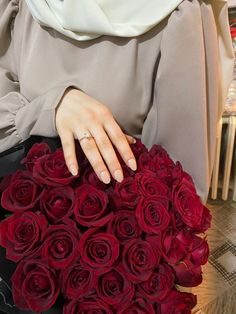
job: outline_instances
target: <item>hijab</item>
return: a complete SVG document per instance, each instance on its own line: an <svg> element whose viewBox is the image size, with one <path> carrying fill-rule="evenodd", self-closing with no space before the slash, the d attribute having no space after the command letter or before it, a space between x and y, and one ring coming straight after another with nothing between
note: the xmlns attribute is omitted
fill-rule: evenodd
<svg viewBox="0 0 236 314"><path fill-rule="evenodd" d="M103 35L108 35L124 37L132 37L140 35L151 29L169 15L183 0L25 0L32 15L41 25L48 26L71 38L81 41L93 39Z"/></svg>

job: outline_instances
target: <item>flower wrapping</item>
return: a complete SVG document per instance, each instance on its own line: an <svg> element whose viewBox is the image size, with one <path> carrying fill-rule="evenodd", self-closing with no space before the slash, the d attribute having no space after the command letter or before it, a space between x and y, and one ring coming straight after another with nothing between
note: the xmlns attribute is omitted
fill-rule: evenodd
<svg viewBox="0 0 236 314"><path fill-rule="evenodd" d="M25 168L3 178L1 185L1 206L11 214L0 223L0 245L6 249L6 258L16 263L16 269L11 279L14 302L18 308L38 313L52 308L58 299L63 299L63 314L118 313L156 314L190 313L197 301L195 295L178 291L177 286L191 287L199 285L202 281L202 266L208 261L209 249L204 233L210 227L211 217L209 210L202 204L196 190L191 176L184 171L180 163L173 161L163 147L155 145L149 150L138 140L130 146L137 160L137 171L132 171L119 156L125 177L120 184L113 179L106 185L100 181L85 156L78 143L76 147L80 170L77 176L72 176L66 167L62 147L53 152L46 143L34 144L22 162Z"/></svg>

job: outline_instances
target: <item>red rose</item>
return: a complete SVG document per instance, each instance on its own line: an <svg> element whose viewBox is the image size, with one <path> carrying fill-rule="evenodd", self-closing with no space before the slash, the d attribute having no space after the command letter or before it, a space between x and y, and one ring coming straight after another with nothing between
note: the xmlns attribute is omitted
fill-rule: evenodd
<svg viewBox="0 0 236 314"><path fill-rule="evenodd" d="M2 192L1 206L7 210L12 212L23 211L31 209L36 209L42 190L42 189L35 181L30 172L26 171L22 171L18 170L12 177L7 188Z"/></svg>
<svg viewBox="0 0 236 314"><path fill-rule="evenodd" d="M148 280L143 282L138 285L138 289L141 295L151 301L156 301L160 302L166 298L166 297L170 292L174 285L174 274L171 268L171 267L166 264L160 264L153 272L149 278L148 279Z"/></svg>
<svg viewBox="0 0 236 314"><path fill-rule="evenodd" d="M76 299L81 297L85 295L91 291L95 286L95 280L94 271L90 268L83 265L83 267L80 263L76 263L62 271L61 276L62 293L69 299Z"/></svg>
<svg viewBox="0 0 236 314"><path fill-rule="evenodd" d="M209 256L209 248L208 244L206 240L199 237L195 235L192 240L191 246L190 246L188 251L190 255L190 259L193 264L197 266L203 265L206 264L207 261Z"/></svg>
<svg viewBox="0 0 236 314"><path fill-rule="evenodd" d="M146 170L141 172L136 173L135 178L136 182L137 181L139 192L142 196L147 197L156 196L160 196L167 197L169 193L169 189L167 185L157 178L156 174L150 171Z"/></svg>
<svg viewBox="0 0 236 314"><path fill-rule="evenodd" d="M47 218L49 222L54 223L52 224L58 223L69 217L73 214L75 207L77 207L77 204L75 196L74 191L71 187L67 186L63 187L59 187L47 188L42 195L40 199L40 208Z"/></svg>
<svg viewBox="0 0 236 314"><path fill-rule="evenodd" d="M136 138L136 143L131 145L130 146L134 155L137 160L138 160L139 156L144 152L147 152L148 150L145 145L141 142L141 140Z"/></svg>
<svg viewBox="0 0 236 314"><path fill-rule="evenodd" d="M126 179L125 177L121 183L116 182L114 192L109 194L112 200L111 201L114 206L116 210L127 209L134 210L137 205L139 197L137 182L132 178L134 177L127 177Z"/></svg>
<svg viewBox="0 0 236 314"><path fill-rule="evenodd" d="M96 189L101 190L105 190L107 188L107 184L103 183L99 178L93 169L89 165L85 170L83 174L82 179L83 184L88 184L94 186Z"/></svg>
<svg viewBox="0 0 236 314"><path fill-rule="evenodd" d="M204 206L203 205L203 210L200 223L199 226L196 227L191 230L197 233L204 232L210 228L211 224L212 217L208 208Z"/></svg>
<svg viewBox="0 0 236 314"><path fill-rule="evenodd" d="M183 240L184 236L182 231L177 231L171 228L168 228L163 235L162 240L162 248L164 257L167 262L171 264L174 264L178 262L184 258L187 254L187 248L186 244Z"/></svg>
<svg viewBox="0 0 236 314"><path fill-rule="evenodd" d="M35 163L37 159L43 156L51 153L51 150L47 143L35 143L28 152L26 157L21 161L21 164L24 164L27 170L32 171Z"/></svg>
<svg viewBox="0 0 236 314"><path fill-rule="evenodd" d="M44 237L44 242L42 246L42 252L41 252L43 260L47 261L48 265L56 269L64 269L73 263L78 257L78 252L79 234L78 230L71 220L67 219L66 224L54 225L50 226L47 230Z"/></svg>
<svg viewBox="0 0 236 314"><path fill-rule="evenodd" d="M141 298L136 298L129 306L124 309L121 309L121 310L116 313L118 314L155 314L153 306L148 302Z"/></svg>
<svg viewBox="0 0 236 314"><path fill-rule="evenodd" d="M147 170L150 171L155 172L156 169L154 164L153 161L152 157L150 156L149 152L142 152L139 157L137 167L138 165L138 171L143 171Z"/></svg>
<svg viewBox="0 0 236 314"><path fill-rule="evenodd" d="M175 165L173 161L169 156L165 149L162 146L158 145L153 145L150 150L149 152L150 156L152 159L154 164L156 165L157 169L160 169L161 166L165 166L166 168L171 167L171 169Z"/></svg>
<svg viewBox="0 0 236 314"><path fill-rule="evenodd" d="M130 280L128 280L122 272L118 269L112 269L111 271L102 275L98 278L98 284L97 288L98 296L109 305L114 306L115 310L126 305L130 303L133 297L134 293L134 287Z"/></svg>
<svg viewBox="0 0 236 314"><path fill-rule="evenodd" d="M133 212L128 210L123 210L116 212L116 213L111 221L109 222L107 230L110 234L111 233L122 243L126 241L134 238L138 238L140 236L141 230L138 224L138 222Z"/></svg>
<svg viewBox="0 0 236 314"><path fill-rule="evenodd" d="M148 279L152 273L155 267L159 265L160 256L158 251L153 249L152 245L146 241L134 239L126 242L123 249L122 256L122 263L126 275L129 280L135 282L133 283L138 283L144 281Z"/></svg>
<svg viewBox="0 0 236 314"><path fill-rule="evenodd" d="M102 270L100 269L106 270L113 266L119 255L119 242L113 235L105 233L100 232L96 229L91 228L86 231L82 236L80 240L79 246L79 250L82 260L83 261L98 272Z"/></svg>
<svg viewBox="0 0 236 314"><path fill-rule="evenodd" d="M112 216L112 212L109 212L108 203L108 197L106 193L88 184L84 184L75 190L75 195L78 203L74 210L75 217L78 223L84 226L90 227L91 226L102 226L106 224L110 220Z"/></svg>
<svg viewBox="0 0 236 314"><path fill-rule="evenodd" d="M69 171L66 165L63 152L62 149L58 149L53 153L45 155L40 158L36 160L33 170L33 175L37 180L38 182L51 186L62 186L69 185L75 178ZM75 177L79 177L79 173L78 175Z"/></svg>
<svg viewBox="0 0 236 314"><path fill-rule="evenodd" d="M45 218L41 213L37 212L36 213L30 212L24 212L22 213L17 213L4 220L0 223L0 245L6 248L6 257L10 260L16 262L23 258L27 256L32 256L41 244L43 236L47 227L47 222Z"/></svg>
<svg viewBox="0 0 236 314"><path fill-rule="evenodd" d="M59 294L59 286L57 281L55 272L40 260L22 260L18 265L11 279L13 286L13 297L15 305L19 308L23 310L30 310L36 312L40 312L45 311L51 308L54 304Z"/></svg>
<svg viewBox="0 0 236 314"><path fill-rule="evenodd" d="M190 293L181 292L174 290L173 290L163 302L160 306L160 311L157 311L157 314L162 314L160 313L169 314L178 314L182 313L187 314L191 314L191 309L196 305L197 301L196 296Z"/></svg>
<svg viewBox="0 0 236 314"><path fill-rule="evenodd" d="M185 259L184 260L175 265L171 265L175 273L176 279L176 283L182 286L187 287L194 287L200 285L202 281L202 271L200 266L193 265L189 260Z"/></svg>
<svg viewBox="0 0 236 314"><path fill-rule="evenodd" d="M192 182L185 176L184 175L182 179L180 182L177 186L175 186L173 193L173 203L176 210L177 210L181 217L184 223L188 226L192 228L196 228L200 225L203 212L203 206L199 197L196 193L195 187L194 186Z"/></svg>
<svg viewBox="0 0 236 314"><path fill-rule="evenodd" d="M139 201L138 205L135 212L136 217L142 230L148 233L152 233L159 234L165 229L168 227L170 221L170 217L168 211L168 200L160 197L152 197L146 198L142 197Z"/></svg>
<svg viewBox="0 0 236 314"><path fill-rule="evenodd" d="M70 302L66 305L64 306L63 310L63 314L96 314L112 314L113 312L109 306L101 300L95 300L91 298L92 299L75 299Z"/></svg>

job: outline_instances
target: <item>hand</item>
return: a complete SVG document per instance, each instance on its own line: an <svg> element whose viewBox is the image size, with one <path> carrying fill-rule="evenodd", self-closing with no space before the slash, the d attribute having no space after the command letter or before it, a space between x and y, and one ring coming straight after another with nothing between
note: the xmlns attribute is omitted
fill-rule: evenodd
<svg viewBox="0 0 236 314"><path fill-rule="evenodd" d="M113 143L126 164L133 170L137 169L136 161L129 144L134 143L134 138L123 133L121 129L115 120L110 111L106 106L81 91L71 87L66 90L57 108L56 113L56 127L61 140L63 150L67 167L73 175L77 175L79 167L76 157L74 139L79 139L83 136L85 132L89 132L95 138L83 139L80 143L81 147L100 180L107 184L111 179L110 174L120 183L123 179L123 175L122 168L119 162L112 144Z"/></svg>

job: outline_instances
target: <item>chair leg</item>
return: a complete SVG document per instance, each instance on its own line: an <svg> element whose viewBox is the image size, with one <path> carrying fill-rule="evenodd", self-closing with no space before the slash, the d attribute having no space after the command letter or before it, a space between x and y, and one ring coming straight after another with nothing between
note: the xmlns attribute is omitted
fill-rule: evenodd
<svg viewBox="0 0 236 314"><path fill-rule="evenodd" d="M225 161L224 176L223 181L222 198L223 200L227 200L228 196L229 185L231 168L232 162L233 153L235 136L236 122L235 117L231 116L229 119L228 134L227 147Z"/></svg>
<svg viewBox="0 0 236 314"><path fill-rule="evenodd" d="M222 118L221 118L218 124L217 129L216 149L215 154L215 159L212 176L211 195L211 197L214 201L217 197L218 186L219 174L220 154L221 143L222 135Z"/></svg>

